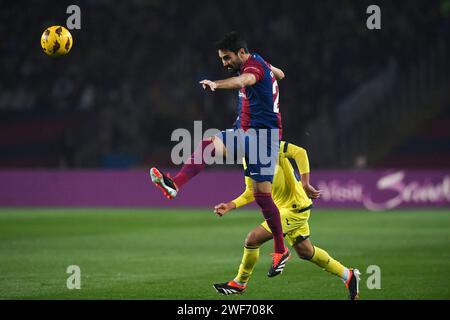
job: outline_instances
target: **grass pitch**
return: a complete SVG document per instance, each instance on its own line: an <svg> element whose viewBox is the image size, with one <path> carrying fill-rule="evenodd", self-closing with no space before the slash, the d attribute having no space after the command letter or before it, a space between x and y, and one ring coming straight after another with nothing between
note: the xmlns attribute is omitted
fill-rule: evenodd
<svg viewBox="0 0 450 320"><path fill-rule="evenodd" d="M267 278L266 273L271 260L272 241L263 246L260 257L246 293L241 296L221 296L212 289L212 283L228 281L234 277L241 259L243 242L247 233L262 220L259 211L235 211L221 218L215 216L211 211L199 210L38 209L0 209L0 299L221 299L225 300L246 299L347 299L347 292L342 281L314 265L293 256L282 275L271 279ZM377 213L362 211L325 211L313 210L310 220L311 240L345 265L359 268L362 273L361 299L450 299L450 211L396 211ZM70 290L66 288L67 268L72 264L81 268L81 290ZM381 268L381 289L368 290L366 282L370 275L366 271L371 264Z"/></svg>

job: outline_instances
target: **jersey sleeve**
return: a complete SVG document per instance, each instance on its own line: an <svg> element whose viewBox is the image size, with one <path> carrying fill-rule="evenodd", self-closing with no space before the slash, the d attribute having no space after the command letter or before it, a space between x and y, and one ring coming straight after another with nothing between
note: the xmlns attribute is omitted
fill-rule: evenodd
<svg viewBox="0 0 450 320"><path fill-rule="evenodd" d="M254 197L252 187L252 179L249 177L245 176L245 189L243 193L238 197L231 201L236 205L236 209L243 206L254 201ZM243 164L244 170L246 169L246 165L245 160L243 160Z"/></svg>
<svg viewBox="0 0 450 320"><path fill-rule="evenodd" d="M238 208L248 204L254 201L254 197L252 189L252 183L251 178L247 177L245 177L245 181L246 187L244 191L240 196L233 200L232 201L236 206L236 208Z"/></svg>
<svg viewBox="0 0 450 320"><path fill-rule="evenodd" d="M283 157L294 160L301 174L309 173L310 172L309 161L306 150L305 149L293 144L283 141L281 141L280 146L280 152Z"/></svg>
<svg viewBox="0 0 450 320"><path fill-rule="evenodd" d="M264 69L261 64L257 61L250 61L249 63L245 65L242 71L242 73L246 73L253 74L255 77L257 82L264 78Z"/></svg>

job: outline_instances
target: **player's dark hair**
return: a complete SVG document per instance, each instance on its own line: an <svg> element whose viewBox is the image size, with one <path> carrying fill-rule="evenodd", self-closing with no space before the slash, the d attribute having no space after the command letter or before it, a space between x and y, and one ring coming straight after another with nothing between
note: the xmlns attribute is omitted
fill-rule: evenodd
<svg viewBox="0 0 450 320"><path fill-rule="evenodd" d="M234 31L231 32L227 33L221 40L217 41L215 45L218 50L229 51L231 51L237 54L242 47L247 54L249 52L247 46L246 42Z"/></svg>

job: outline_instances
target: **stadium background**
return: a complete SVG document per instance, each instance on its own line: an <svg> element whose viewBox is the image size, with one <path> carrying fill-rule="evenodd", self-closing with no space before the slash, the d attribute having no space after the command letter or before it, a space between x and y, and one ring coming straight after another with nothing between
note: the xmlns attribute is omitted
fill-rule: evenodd
<svg viewBox="0 0 450 320"><path fill-rule="evenodd" d="M260 221L260 213L251 208L220 219L213 216L211 206L237 195L242 187L242 174L236 166L210 168L190 184L178 200L167 203L148 181L147 168L155 165L174 170L170 160L172 131L177 128L193 129L193 120L203 120L203 128L229 128L235 117L236 95L230 92L204 93L197 81L225 77L213 45L226 31L239 30L247 39L250 48L285 71L287 77L280 84L284 139L307 148L312 168L312 182L325 191L321 200L316 201L311 223L313 241L347 264L357 266L363 271L362 296L368 299L449 299L450 191L450 1L329 1L311 2L287 1L128 1L86 1L53 1L1 3L0 17L0 207L0 299L46 298L218 299L210 284L235 276L245 234ZM269 256L263 254L245 299L346 299L342 284L303 261L293 259L280 279L266 280L262 265L268 264ZM78 4L81 9L81 30L73 30L74 45L69 55L55 60L44 55L39 46L40 33L49 25L65 25L69 4ZM66 267L75 263L82 269L82 290L66 289ZM367 30L367 7L374 3L381 7L382 30ZM382 289L369 290L364 282L370 275L364 272L369 265L381 266ZM270 245L266 245L264 253L270 253Z"/></svg>

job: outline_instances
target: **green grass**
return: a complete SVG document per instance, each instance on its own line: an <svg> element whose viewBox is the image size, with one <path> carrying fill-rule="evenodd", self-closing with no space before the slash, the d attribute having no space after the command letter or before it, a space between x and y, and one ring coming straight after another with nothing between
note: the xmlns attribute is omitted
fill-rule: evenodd
<svg viewBox="0 0 450 320"><path fill-rule="evenodd" d="M283 275L270 279L265 275L270 262L271 242L262 247L260 260L256 267L247 292L241 296L226 297L218 295L212 288L212 283L225 281L234 277L241 259L243 242L247 233L260 222L261 216L258 211L237 211L222 218L215 217L210 211L201 210L33 209L0 209L0 299L255 299L346 299L346 289L340 280L308 262L295 258L289 262ZM324 211L314 210L310 222L313 243L323 248L344 265L358 267L362 272L361 299L450 299L450 211L398 211L379 213L360 211ZM69 265L78 265L81 269L81 290L69 290L66 286L67 275L66 270ZM366 285L367 275L366 270L369 265L378 265L381 269L381 290L369 290Z"/></svg>

